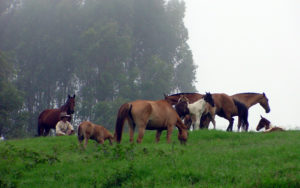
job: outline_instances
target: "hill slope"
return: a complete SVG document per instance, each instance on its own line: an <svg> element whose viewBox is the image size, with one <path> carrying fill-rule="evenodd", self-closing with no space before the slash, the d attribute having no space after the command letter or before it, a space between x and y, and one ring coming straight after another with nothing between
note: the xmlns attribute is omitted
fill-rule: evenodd
<svg viewBox="0 0 300 188"><path fill-rule="evenodd" d="M160 143L156 144L154 140L155 132L147 131L142 144L129 144L128 139L128 134L125 134L121 144L111 146L107 143L103 146L96 145L94 141L90 141L86 151L79 150L76 136L60 137L46 137L0 142L0 187L115 187L119 186L128 187L244 187L300 187L300 131L281 132L268 134L256 133L230 133L219 131L200 131L190 132L187 146L180 145L177 139L177 132L173 131L172 144L167 144L163 133Z"/></svg>

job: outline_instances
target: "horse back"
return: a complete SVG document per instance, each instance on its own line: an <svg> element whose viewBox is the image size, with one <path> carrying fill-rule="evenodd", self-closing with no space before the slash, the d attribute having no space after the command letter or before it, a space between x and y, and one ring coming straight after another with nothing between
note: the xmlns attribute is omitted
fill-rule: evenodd
<svg viewBox="0 0 300 188"><path fill-rule="evenodd" d="M39 115L38 122L39 125L44 125L46 127L51 128L55 128L55 126L60 119L60 110L58 109L48 109L46 110L45 110Z"/></svg>

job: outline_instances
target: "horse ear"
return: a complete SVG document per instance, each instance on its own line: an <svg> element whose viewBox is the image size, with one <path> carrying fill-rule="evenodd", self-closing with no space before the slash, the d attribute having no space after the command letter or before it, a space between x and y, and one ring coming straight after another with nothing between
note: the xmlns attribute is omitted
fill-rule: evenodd
<svg viewBox="0 0 300 188"><path fill-rule="evenodd" d="M75 94L74 93L73 98L75 98Z"/></svg>
<svg viewBox="0 0 300 188"><path fill-rule="evenodd" d="M263 91L263 96L266 96L264 92Z"/></svg>
<svg viewBox="0 0 300 188"><path fill-rule="evenodd" d="M262 114L261 116L260 114L261 118L263 118Z"/></svg>

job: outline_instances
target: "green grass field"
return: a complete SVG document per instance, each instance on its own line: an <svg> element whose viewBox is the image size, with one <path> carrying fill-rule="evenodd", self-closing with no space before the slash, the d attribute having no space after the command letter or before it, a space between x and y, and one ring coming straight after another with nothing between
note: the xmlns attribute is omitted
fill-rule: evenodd
<svg viewBox="0 0 300 188"><path fill-rule="evenodd" d="M73 136L59 137L44 137L0 142L0 187L133 187L265 187L300 187L300 131L289 131L266 134L250 132L246 133L230 133L221 131L203 130L190 132L187 145L180 145L177 139L177 131L173 132L171 145L166 143L165 132L162 136L159 144L155 143L155 131L147 131L142 144L130 144L127 133L123 134L122 143L111 146L107 143L101 147L91 140L85 152L78 148L77 137Z"/></svg>

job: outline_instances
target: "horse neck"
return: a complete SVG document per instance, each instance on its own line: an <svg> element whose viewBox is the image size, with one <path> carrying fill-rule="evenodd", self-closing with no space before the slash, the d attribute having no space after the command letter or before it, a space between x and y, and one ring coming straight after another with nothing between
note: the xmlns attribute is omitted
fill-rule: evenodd
<svg viewBox="0 0 300 188"><path fill-rule="evenodd" d="M63 105L59 108L61 112L67 112L68 114L68 106L66 102L64 105Z"/></svg>
<svg viewBox="0 0 300 188"><path fill-rule="evenodd" d="M187 103L189 104L187 106L190 112L191 113L195 114L200 111L203 111L204 110L206 105L206 101L203 99L201 99L191 104Z"/></svg>
<svg viewBox="0 0 300 188"><path fill-rule="evenodd" d="M245 104L247 108L249 108L254 105L258 103L261 98L261 96L262 94L255 93L251 94L253 93L249 94L244 94L236 95L236 96L238 99L239 100Z"/></svg>

